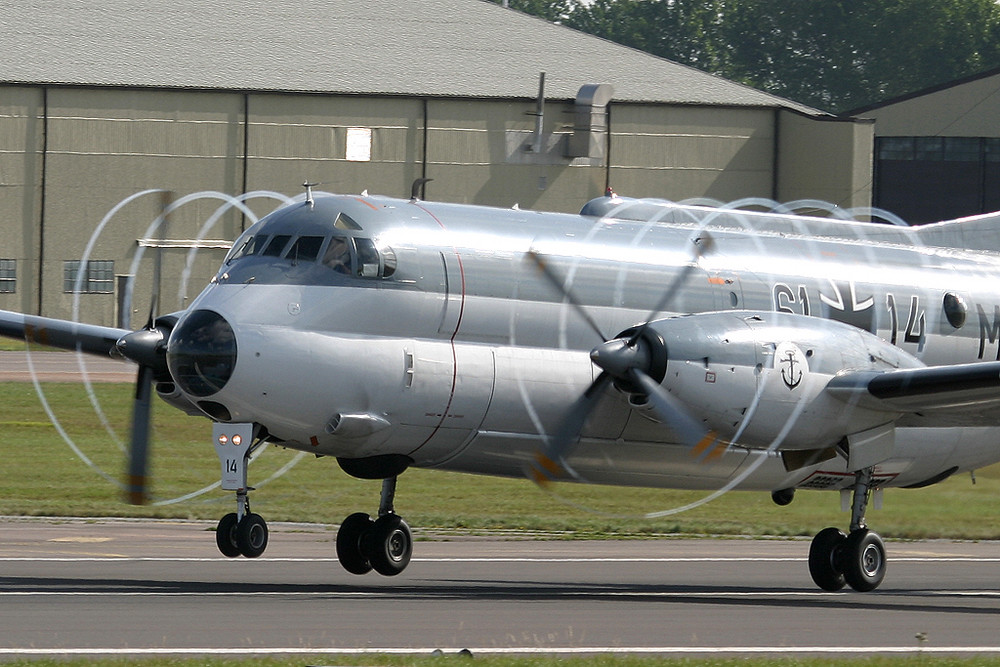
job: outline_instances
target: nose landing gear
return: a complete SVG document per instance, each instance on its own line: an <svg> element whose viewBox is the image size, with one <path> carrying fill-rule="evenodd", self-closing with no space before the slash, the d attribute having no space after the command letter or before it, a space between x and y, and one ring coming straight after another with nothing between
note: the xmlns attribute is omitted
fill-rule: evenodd
<svg viewBox="0 0 1000 667"><path fill-rule="evenodd" d="M268 543L268 526L261 516L250 511L248 492L253 489L247 485L247 465L250 455L260 442L253 444L253 424L216 424L213 430L215 446L222 468L222 489L236 491L237 511L223 516L216 528L216 542L220 552L225 556L232 558L240 556L255 558L263 555Z"/></svg>
<svg viewBox="0 0 1000 667"><path fill-rule="evenodd" d="M886 559L884 543L878 534L867 529L865 522L865 514L871 490L872 467L857 471L853 494L851 527L849 536L836 528L826 528L815 536L810 546L808 561L810 574L814 582L822 589L831 592L840 590L846 585L859 592L872 591L880 585L886 573Z"/></svg>
<svg viewBox="0 0 1000 667"><path fill-rule="evenodd" d="M385 576L394 576L402 572L410 562L412 551L412 534L406 522L394 512L393 506L397 477L391 477L383 480L378 519L372 520L368 514L356 513L347 517L338 531L336 545L338 559L343 567L352 574L363 575L373 570Z"/></svg>

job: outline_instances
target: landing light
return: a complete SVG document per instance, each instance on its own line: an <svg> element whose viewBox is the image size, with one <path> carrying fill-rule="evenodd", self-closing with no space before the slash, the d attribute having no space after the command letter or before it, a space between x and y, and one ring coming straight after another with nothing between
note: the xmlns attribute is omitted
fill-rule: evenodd
<svg viewBox="0 0 1000 667"><path fill-rule="evenodd" d="M217 440L219 445L224 446L230 443L230 437L225 434L219 433ZM238 447L242 444L242 436L239 434L234 434L231 438L231 443L233 446Z"/></svg>

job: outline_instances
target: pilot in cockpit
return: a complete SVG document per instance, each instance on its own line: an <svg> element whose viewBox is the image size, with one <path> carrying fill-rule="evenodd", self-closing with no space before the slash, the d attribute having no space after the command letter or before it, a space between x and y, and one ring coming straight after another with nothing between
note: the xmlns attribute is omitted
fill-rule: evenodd
<svg viewBox="0 0 1000 667"><path fill-rule="evenodd" d="M322 260L322 263L337 272L347 275L351 275L351 260L350 251L347 239L335 236L331 240Z"/></svg>

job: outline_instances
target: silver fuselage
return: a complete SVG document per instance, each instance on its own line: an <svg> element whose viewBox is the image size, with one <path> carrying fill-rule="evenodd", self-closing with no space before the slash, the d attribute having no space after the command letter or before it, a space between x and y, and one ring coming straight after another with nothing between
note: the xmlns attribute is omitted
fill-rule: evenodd
<svg viewBox="0 0 1000 667"><path fill-rule="evenodd" d="M215 278L177 324L196 311L214 311L232 326L237 354L230 376L219 390L193 397L177 387L162 387L166 399L212 410L222 406L229 421L259 423L282 445L321 455L354 458L403 453L417 466L495 475L522 475L527 458L557 429L562 417L598 374L588 355L601 339L526 257L528 251L540 252L608 338L645 321L700 313L788 314L767 333L808 316L816 346L848 344L841 328L824 328L824 322L843 322L883 340L900 358L880 361L890 367L966 363L1000 358L1000 254L952 248L912 229L681 206L609 200L588 205L590 215L570 215L365 197L319 196L273 213L245 233ZM690 395L678 394L693 406L719 405L705 420L727 421L741 437L716 456L698 458L628 392L611 388L586 425L570 462L583 479L602 483L683 488L717 488L753 466L740 488L842 488L854 483L841 458L790 468L781 452L832 447L831 437L858 415L827 398L806 410L754 402L755 389L781 371L771 355L779 341L757 341L761 361L743 366L722 354L706 354L703 368L688 358L684 372L699 378ZM897 414L894 453L876 467L877 486L917 485L949 472L973 469L1000 460L999 429L983 418L923 424L918 416ZM696 264L661 313L651 313L675 277L690 264ZM283 249L246 248L257 237L288 237ZM334 244L347 239L346 265L333 266ZM711 249L694 261L692 240L711 237ZM775 445L773 422L793 419ZM828 354L823 379L836 373ZM838 351L847 371L856 362Z"/></svg>

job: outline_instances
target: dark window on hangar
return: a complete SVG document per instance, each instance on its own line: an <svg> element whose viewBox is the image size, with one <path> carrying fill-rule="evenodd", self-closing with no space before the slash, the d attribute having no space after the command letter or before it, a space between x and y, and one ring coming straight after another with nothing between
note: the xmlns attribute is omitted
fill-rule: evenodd
<svg viewBox="0 0 1000 667"><path fill-rule="evenodd" d="M0 259L0 293L16 293L16 259Z"/></svg>
<svg viewBox="0 0 1000 667"><path fill-rule="evenodd" d="M874 205L894 213L912 224L933 222L1000 210L1000 139L975 137L882 137L876 139L876 174Z"/></svg>
<svg viewBox="0 0 1000 667"><path fill-rule="evenodd" d="M64 293L114 293L114 260L91 260L85 263L79 290L76 289L77 281L81 271L81 262L77 260L64 261Z"/></svg>

